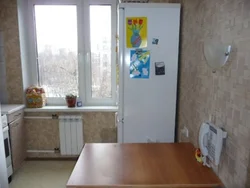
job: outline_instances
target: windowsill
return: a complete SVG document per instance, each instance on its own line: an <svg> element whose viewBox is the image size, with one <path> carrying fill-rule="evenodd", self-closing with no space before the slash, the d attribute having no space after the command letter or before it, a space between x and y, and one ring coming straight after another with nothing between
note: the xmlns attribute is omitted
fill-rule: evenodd
<svg viewBox="0 0 250 188"><path fill-rule="evenodd" d="M70 108L66 106L44 106L46 107L38 108L25 108L24 111L27 112L116 112L118 111L118 107L116 106L88 106L80 107Z"/></svg>

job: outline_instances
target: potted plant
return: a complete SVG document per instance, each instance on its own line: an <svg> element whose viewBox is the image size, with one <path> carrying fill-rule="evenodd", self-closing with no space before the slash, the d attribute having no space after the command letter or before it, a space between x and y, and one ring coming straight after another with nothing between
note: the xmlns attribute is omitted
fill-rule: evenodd
<svg viewBox="0 0 250 188"><path fill-rule="evenodd" d="M68 107L75 107L76 101L77 96L73 94L67 94L65 98L67 103Z"/></svg>

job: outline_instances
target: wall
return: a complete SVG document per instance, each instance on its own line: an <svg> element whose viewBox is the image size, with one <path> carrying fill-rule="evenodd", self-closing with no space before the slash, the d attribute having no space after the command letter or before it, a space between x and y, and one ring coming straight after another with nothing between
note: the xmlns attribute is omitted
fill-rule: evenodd
<svg viewBox="0 0 250 188"><path fill-rule="evenodd" d="M247 178L247 170L249 159L249 151L250 147L249 143L250 119L250 57L249 51L250 41L250 0L182 0L183 9L182 12L181 52L180 75L178 117L179 127L182 128L185 124L190 131L190 135L189 139L184 139L183 135L179 135L180 141L190 141L197 146L199 128L202 122L209 120L210 115L214 115L214 124L221 126L228 132L228 135L221 158L221 163L219 166L219 176L228 188L238 188L245 187L245 183ZM203 47L208 39L225 43L232 44L233 50L228 65L215 73L206 65L203 53Z"/></svg>
<svg viewBox="0 0 250 188"><path fill-rule="evenodd" d="M8 101L7 87L6 78L6 65L4 55L4 37L0 27L0 103L7 103Z"/></svg>
<svg viewBox="0 0 250 188"><path fill-rule="evenodd" d="M7 85L8 97L9 103L23 103L23 97L22 78L21 67L20 54L19 37L18 28L17 9L17 5L16 0L1 0L0 3L0 27L3 31L4 35L4 48L5 56L7 81Z"/></svg>
<svg viewBox="0 0 250 188"><path fill-rule="evenodd" d="M83 124L84 142L89 143L94 143L117 142L117 137L115 123L115 114L112 112L86 112L80 114L83 118ZM49 120L43 119L45 120L37 119L38 120L30 119L25 119L25 123L27 143L27 150L52 150L55 148L60 146L59 133L59 124L58 120ZM46 153L39 153L28 153L28 157L61 157L60 154ZM25 116L51 116L53 113L26 113ZM74 113L75 116L77 113ZM60 113L57 114L60 115Z"/></svg>

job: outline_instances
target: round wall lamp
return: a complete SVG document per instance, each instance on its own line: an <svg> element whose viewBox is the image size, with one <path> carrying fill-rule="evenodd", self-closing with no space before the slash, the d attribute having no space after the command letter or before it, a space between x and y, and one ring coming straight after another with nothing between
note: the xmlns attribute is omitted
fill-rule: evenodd
<svg viewBox="0 0 250 188"><path fill-rule="evenodd" d="M213 69L213 73L214 73L219 69L226 65L227 62L231 51L231 45L226 45L217 41L207 41L205 42L204 43L204 54L206 61L207 64Z"/></svg>

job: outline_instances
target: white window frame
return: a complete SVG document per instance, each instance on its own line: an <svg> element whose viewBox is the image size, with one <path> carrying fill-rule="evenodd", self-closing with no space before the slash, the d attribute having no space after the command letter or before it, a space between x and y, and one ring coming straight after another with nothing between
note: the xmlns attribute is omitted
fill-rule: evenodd
<svg viewBox="0 0 250 188"><path fill-rule="evenodd" d="M85 28L85 36L84 41L87 41L84 43L85 55L85 72L86 78L85 82L86 94L86 100L89 105L96 105L100 104L107 105L115 105L116 91L116 47L117 21L116 0L84 0L84 4L83 5L84 9L83 11L85 15L84 17L84 21ZM90 34L90 17L89 6L91 5L110 5L111 7L111 19L112 17L111 24L111 72L111 98L97 99L99 98L92 98L92 83L91 66L90 53L91 55Z"/></svg>
<svg viewBox="0 0 250 188"><path fill-rule="evenodd" d="M79 96L82 101L84 105L91 106L114 106L116 97L116 37L117 31L116 22L117 24L116 0L28 0L28 20L29 26L28 33L30 37L28 42L29 50L30 79L32 80L32 84L38 85L38 77L37 54L36 33L35 28L35 24L34 5L77 5L77 16L78 58L78 69L79 81L78 79ZM112 45L111 62L111 78L112 98L103 98L99 99L91 97L92 86L91 85L91 64L89 55L90 53L90 37L89 6L92 5L111 5L111 19L112 17L111 26ZM65 99L56 97L47 97L47 105L55 106L56 105L65 105Z"/></svg>

